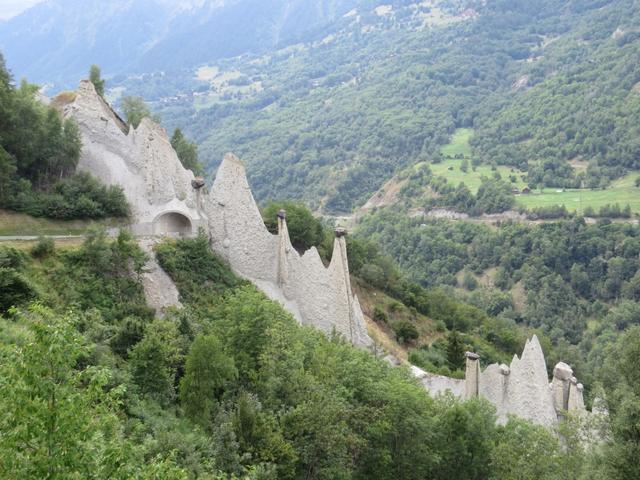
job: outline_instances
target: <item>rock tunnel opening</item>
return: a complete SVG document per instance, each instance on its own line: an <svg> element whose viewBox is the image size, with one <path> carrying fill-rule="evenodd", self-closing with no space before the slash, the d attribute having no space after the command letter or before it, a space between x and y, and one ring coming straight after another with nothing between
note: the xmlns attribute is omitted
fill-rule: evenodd
<svg viewBox="0 0 640 480"><path fill-rule="evenodd" d="M192 234L192 223L188 217L178 212L168 212L158 216L154 222L154 234L157 235L184 236L188 236Z"/></svg>

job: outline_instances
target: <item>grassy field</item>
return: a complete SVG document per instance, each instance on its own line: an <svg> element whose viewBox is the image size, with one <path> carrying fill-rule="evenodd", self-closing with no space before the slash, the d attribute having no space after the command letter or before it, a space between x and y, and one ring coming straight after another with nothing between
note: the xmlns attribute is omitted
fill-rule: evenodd
<svg viewBox="0 0 640 480"><path fill-rule="evenodd" d="M83 244L85 239L81 237L74 237L72 238L58 238L54 239L55 248L65 250L77 249ZM37 240L4 240L0 239L0 247L9 247L28 252L37 244Z"/></svg>
<svg viewBox="0 0 640 480"><path fill-rule="evenodd" d="M27 215L0 209L0 236L14 236L21 235L25 236L40 235L79 235L85 232L90 228L95 226L106 228L118 226L122 224L118 220L108 219L99 221L89 220L81 220L65 221L31 217Z"/></svg>
<svg viewBox="0 0 640 480"><path fill-rule="evenodd" d="M517 203L528 208L532 208L556 205L565 205L568 210L583 213L585 208L591 206L596 212L604 205L618 203L623 209L628 203L634 213L640 213L640 188L636 187L634 183L638 173L633 173L613 182L611 186L603 190L573 189L562 190L549 188L544 189L541 193L537 190L529 195L517 195Z"/></svg>
<svg viewBox="0 0 640 480"><path fill-rule="evenodd" d="M494 171L489 165L479 165L474 171L471 165L471 150L469 141L473 133L472 129L460 128L452 136L450 143L442 147L441 152L444 158L442 162L429 165L432 171L436 175L446 177L450 183L457 185L462 182L474 193L476 193L481 183L481 177L491 177L496 170L504 180L510 181L510 176L515 176L516 181L511 183L516 188L521 189L527 184L521 179L525 173L513 168L498 166ZM470 165L466 173L461 170L463 159L453 159L457 155L463 155Z"/></svg>
<svg viewBox="0 0 640 480"><path fill-rule="evenodd" d="M547 188L541 191L536 190L526 195L517 195L517 204L528 208L532 208L559 205L565 205L568 210L582 213L588 206L597 211L604 205L618 203L623 209L628 203L634 213L640 213L640 188L636 187L634 183L640 172L635 172L615 181L604 190L574 189L563 190L554 188ZM490 166L482 165L477 167L475 171L470 167L466 173L460 170L463 159L446 158L462 154L471 164L471 150L469 141L473 134L473 129L458 129L452 136L450 143L442 147L441 152L445 158L443 162L430 165L431 170L437 175L447 178L449 182L456 185L463 181L475 194L480 185L482 176L491 177L494 172ZM498 166L497 170L505 181L509 181L509 176L515 176L517 180L511 184L520 190L527 184L521 179L525 173L508 167Z"/></svg>

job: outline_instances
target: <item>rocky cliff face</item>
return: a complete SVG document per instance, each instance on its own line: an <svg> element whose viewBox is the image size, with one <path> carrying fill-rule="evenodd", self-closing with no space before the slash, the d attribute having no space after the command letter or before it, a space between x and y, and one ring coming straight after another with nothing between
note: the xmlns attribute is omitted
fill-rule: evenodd
<svg viewBox="0 0 640 480"><path fill-rule="evenodd" d="M74 99L63 106L64 116L75 118L80 128L83 144L79 168L89 172L107 184L121 186L132 208L132 232L140 236L194 235L200 227L209 235L212 247L231 267L237 274L253 282L269 297L282 303L301 323L311 325L328 333L336 331L356 345L367 346L371 344L357 297L352 294L343 232L336 237L332 261L328 267L324 266L315 247L300 256L291 245L284 217L280 219L280 232L276 235L269 233L265 226L248 184L244 168L238 157L227 155L219 168L213 186L208 194L194 182L193 174L182 167L164 129L147 118L143 120L137 129L129 129L96 91L90 81L82 81ZM152 270L144 281L150 303L160 311L164 306L178 304L176 292L163 276Z"/></svg>
<svg viewBox="0 0 640 480"><path fill-rule="evenodd" d="M199 192L190 185L195 176L188 170L184 169L171 145L166 130L145 117L136 129L129 129L111 108L96 92L91 81L81 81L74 100L62 108L64 116L74 118L80 127L83 146L78 168L89 172L107 185L118 185L122 187L131 206L134 233L154 235L154 224L163 213L177 212L187 217L193 227L200 226L204 219L201 212Z"/></svg>
<svg viewBox="0 0 640 480"><path fill-rule="evenodd" d="M335 240L331 264L326 268L314 246L301 256L291 244L286 224L286 212L279 219L279 234L273 235L266 228L247 182L244 167L236 156L228 154L223 160L205 204L205 210L208 217L212 248L231 265L237 273L253 282L270 297L282 303L301 323L311 325L328 333L335 331L343 335L356 345L367 346L371 344L357 297L351 291L344 232L338 232Z"/></svg>

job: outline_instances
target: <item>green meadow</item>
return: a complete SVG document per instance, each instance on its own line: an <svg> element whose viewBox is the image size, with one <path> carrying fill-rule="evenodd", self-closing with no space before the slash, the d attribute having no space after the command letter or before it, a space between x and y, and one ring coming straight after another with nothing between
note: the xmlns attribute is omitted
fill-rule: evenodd
<svg viewBox="0 0 640 480"><path fill-rule="evenodd" d="M640 188L635 187L635 179L640 176L640 172L634 172L613 182L607 189L561 189L553 188L537 189L528 194L516 194L517 204L529 209L557 205L565 205L568 210L582 213L587 207L591 207L596 211L604 205L618 203L622 207L629 204L633 212L640 213ZM443 162L430 164L430 167L434 174L445 177L451 183L456 185L463 181L474 194L479 188L482 176L491 177L496 170L504 180L509 181L511 176L516 178L512 185L519 190L526 186L525 173L517 169L503 166L499 166L494 169L487 165L480 165L474 171L471 166L472 155L469 141L473 134L473 129L462 128L456 130L452 136L450 143L442 147L441 152L444 158ZM468 172L461 171L462 159L453 157L462 154L469 162Z"/></svg>
<svg viewBox="0 0 640 480"><path fill-rule="evenodd" d="M450 183L457 185L462 182L474 193L476 193L481 183L481 177L491 177L496 170L504 180L510 181L510 177L515 177L515 182L511 183L516 188L521 189L527 185L522 179L526 173L514 168L503 166L497 166L493 170L491 166L485 165L476 166L475 171L471 165L471 150L469 141L473 133L473 129L462 128L456 130L451 139L450 143L442 147L441 152L444 158L442 162L431 164L430 167L434 174L440 176L447 178ZM461 170L463 159L452 157L462 154L470 165L466 173Z"/></svg>
<svg viewBox="0 0 640 480"><path fill-rule="evenodd" d="M604 205L618 203L622 208L629 204L633 212L640 213L640 188L635 187L635 179L640 173L635 172L615 181L608 188L595 190L585 189L568 189L564 190L547 188L541 192L537 190L528 195L517 195L517 203L528 208L532 208L556 205L565 205L568 210L581 213L589 206L597 211Z"/></svg>

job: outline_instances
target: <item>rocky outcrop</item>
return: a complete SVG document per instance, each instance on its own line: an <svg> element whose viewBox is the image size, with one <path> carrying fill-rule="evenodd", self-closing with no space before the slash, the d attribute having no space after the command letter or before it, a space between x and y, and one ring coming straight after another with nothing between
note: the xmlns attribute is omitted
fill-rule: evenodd
<svg viewBox="0 0 640 480"><path fill-rule="evenodd" d="M495 406L499 423L505 423L511 414L545 426L554 426L567 411L580 412L585 411L582 395L582 385L577 382L570 367L562 362L555 366L552 382L548 380L544 355L536 335L527 341L521 357L515 356L509 366L502 364L491 364L482 372L479 367L479 356L471 352L467 353L466 375L463 381L412 370L415 376L434 394L447 390L461 398L483 397Z"/></svg>
<svg viewBox="0 0 640 480"><path fill-rule="evenodd" d="M84 80L80 84L73 101L63 107L63 116L73 118L79 124L83 146L78 166L79 170L87 171L107 185L117 185L122 187L132 209L132 229L135 233L150 235L157 233L154 228L162 224L157 221L163 214L174 212L187 218L193 230L205 222L201 212L201 192L191 186L194 176L190 171L183 168L163 128L146 117L136 129L128 127L98 94L90 81Z"/></svg>
<svg viewBox="0 0 640 480"><path fill-rule="evenodd" d="M143 269L142 278L142 282L146 300L148 305L153 308L158 316L163 316L167 307L174 307L178 308L182 307L179 298L179 292L176 286L171 279L158 263L153 247L156 242L152 239L142 239L138 243L148 256L148 260Z"/></svg>
<svg viewBox="0 0 640 480"><path fill-rule="evenodd" d="M207 194L203 179L197 178L180 163L165 131L151 120L143 119L137 129L130 129L97 93L90 81L82 81L76 95L61 107L65 116L74 118L80 127L83 145L78 169L88 171L106 184L121 186L132 208L132 232L144 238L159 235L191 236L201 227L209 236L213 250L230 264L235 273L251 281L272 299L280 302L301 323L314 326L328 333L337 332L358 346L371 345L358 299L351 290L344 232L337 232L331 264L325 267L315 247L300 255L291 245L284 215L279 219L279 233L274 235L267 231L249 187L242 163L234 155L227 155L219 168L212 189ZM179 305L177 289L154 260L153 253L145 239L140 241L151 257L143 281L149 304L160 313L166 306Z"/></svg>
<svg viewBox="0 0 640 480"><path fill-rule="evenodd" d="M213 185L205 203L204 209L208 218L212 249L228 262L236 273L254 283L271 298L279 301L303 324L312 325L328 333L335 331L343 335L356 345L367 346L371 344L357 297L352 293L347 260L345 232L337 230L331 263L325 267L317 250L313 247L301 255L291 245L286 223L286 213L282 212L278 218L279 232L275 235L270 233L265 226L248 184L244 167L237 157L228 153L220 166Z"/></svg>
<svg viewBox="0 0 640 480"><path fill-rule="evenodd" d="M410 368L411 374L428 390L431 395L437 395L442 393L449 392L457 397L464 398L466 385L464 379L455 379L448 377L427 372L413 365Z"/></svg>

